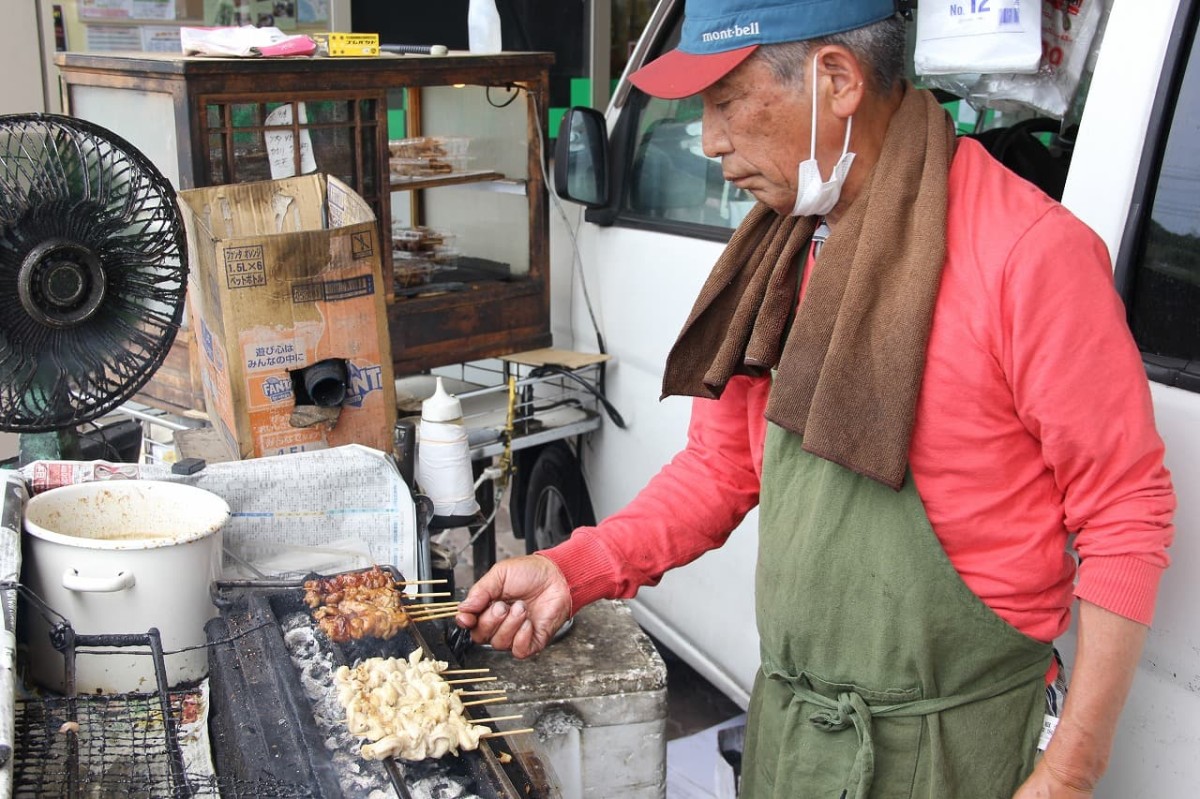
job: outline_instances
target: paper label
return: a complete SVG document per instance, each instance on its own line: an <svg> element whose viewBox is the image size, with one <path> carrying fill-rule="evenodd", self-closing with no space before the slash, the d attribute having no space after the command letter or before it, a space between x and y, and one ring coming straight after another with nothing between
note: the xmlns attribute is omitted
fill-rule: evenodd
<svg viewBox="0 0 1200 799"><path fill-rule="evenodd" d="M295 149L291 130L269 130L264 133L266 148L268 152L272 179L292 177L296 174ZM301 102L297 103L300 131L300 174L308 174L318 170L314 157L312 140L307 127L308 123L305 104ZM285 103L271 112L264 122L265 126L291 126L293 122L291 103Z"/></svg>
<svg viewBox="0 0 1200 799"><path fill-rule="evenodd" d="M921 37L925 39L948 37L967 37L991 35L998 33L1020 33L1026 31L1025 20L1022 15L1021 0L952 0L937 7L939 12L922 15L926 28ZM1035 20L1040 9L1034 9Z"/></svg>
<svg viewBox="0 0 1200 799"><path fill-rule="evenodd" d="M1060 718L1048 715L1044 715L1043 725L1038 744L1038 751L1045 751L1053 736Z"/></svg>

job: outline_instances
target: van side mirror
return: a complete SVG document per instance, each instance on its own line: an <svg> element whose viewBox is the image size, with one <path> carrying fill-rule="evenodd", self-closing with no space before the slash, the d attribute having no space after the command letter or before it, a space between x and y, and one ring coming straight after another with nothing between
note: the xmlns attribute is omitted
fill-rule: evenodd
<svg viewBox="0 0 1200 799"><path fill-rule="evenodd" d="M582 204L590 208L601 207L608 204L609 179L607 164L608 143L605 119L597 110L584 107L571 107L561 121L555 148L554 189L561 198Z"/></svg>

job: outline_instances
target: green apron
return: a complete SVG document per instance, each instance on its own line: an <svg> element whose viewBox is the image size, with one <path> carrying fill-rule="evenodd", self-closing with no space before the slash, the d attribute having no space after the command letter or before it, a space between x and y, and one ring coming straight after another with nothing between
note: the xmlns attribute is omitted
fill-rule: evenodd
<svg viewBox="0 0 1200 799"><path fill-rule="evenodd" d="M763 662L752 693L740 796L752 799L1009 799L1032 769L1045 708L1045 679L1053 647L1025 636L995 614L961 580L933 532L910 475L899 492L803 451L800 438L772 424L768 429L763 468L756 603Z"/></svg>

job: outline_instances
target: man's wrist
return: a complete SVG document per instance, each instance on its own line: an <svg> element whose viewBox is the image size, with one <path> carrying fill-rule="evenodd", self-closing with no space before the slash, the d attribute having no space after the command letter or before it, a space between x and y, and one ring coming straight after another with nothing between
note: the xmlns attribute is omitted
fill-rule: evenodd
<svg viewBox="0 0 1200 799"><path fill-rule="evenodd" d="M1093 791L1107 769L1110 743L1101 741L1087 731L1072 724L1065 717L1055 730L1054 737L1042 756L1047 768L1057 781L1077 791L1089 792Z"/></svg>

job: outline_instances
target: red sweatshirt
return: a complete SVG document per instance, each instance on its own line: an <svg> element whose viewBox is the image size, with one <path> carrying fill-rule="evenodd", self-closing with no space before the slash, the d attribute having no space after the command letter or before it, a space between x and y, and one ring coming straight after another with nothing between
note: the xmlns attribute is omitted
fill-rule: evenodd
<svg viewBox="0 0 1200 799"><path fill-rule="evenodd" d="M1160 576L1167 565L1175 503L1139 352L1131 338L1103 242L1068 211L994 161L975 141L961 140L950 171L947 228L948 253L937 300L910 453L910 468L933 529L964 582L1003 619L1037 640L1051 641L1067 628L1073 595L1145 624L1150 624ZM596 598L632 597L641 585L655 585L665 570L686 563L718 545L758 502L769 378L736 377L718 400L694 400L687 445L627 507L593 528L580 528L567 543L543 553L558 565L571 585L575 610ZM1079 565L1067 549L1072 534Z"/></svg>

